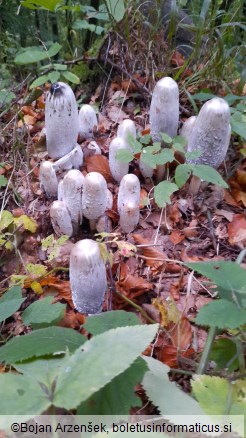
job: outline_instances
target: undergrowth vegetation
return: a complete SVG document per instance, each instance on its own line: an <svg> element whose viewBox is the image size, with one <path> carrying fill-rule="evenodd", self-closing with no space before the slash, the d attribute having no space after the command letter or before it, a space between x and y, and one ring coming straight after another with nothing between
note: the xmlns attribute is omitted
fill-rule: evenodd
<svg viewBox="0 0 246 438"><path fill-rule="evenodd" d="M246 286L245 255L245 221L243 210L246 204L245 141L246 137L245 42L244 1L178 1L120 2L112 0L84 2L53 0L3 0L0 4L0 171L1 202L0 237L0 413L29 415L58 412L58 407L76 414L125 415L132 413L175 415L231 414L245 415L246 405L245 366ZM56 237L52 232L49 216L50 201L42 193L38 180L38 167L45 156L44 113L44 92L56 81L69 82L74 89L78 104L89 102L100 112L98 138L103 154L86 157L83 172L101 172L113 192L114 202L103 231L91 237L98 242L102 257L108 269L109 291L102 314L87 317L75 312L69 287L68 260L74 241L66 236ZM198 114L202 103L216 96L223 97L230 106L232 135L231 147L224 165L217 170L209 166L189 162L199 157L201 151L186 152L186 139L180 135L173 137L161 132L161 141L153 143L147 126L149 102L155 82L164 76L171 76L178 82L180 97L180 127L187 117ZM120 149L116 159L130 165L130 171L140 176L138 160L153 168L153 177L141 180L141 220L135 234L124 234L117 228L119 217L115 207L118 188L110 173L107 157L109 140L121 116L121 111L138 123L138 138L129 137L130 149ZM189 189L192 176L202 180L200 193L196 196ZM156 169L165 165L164 180L158 181ZM79 236L86 237L90 232L86 220ZM88 140L84 146L93 148ZM114 224L110 230L108 219Z"/></svg>

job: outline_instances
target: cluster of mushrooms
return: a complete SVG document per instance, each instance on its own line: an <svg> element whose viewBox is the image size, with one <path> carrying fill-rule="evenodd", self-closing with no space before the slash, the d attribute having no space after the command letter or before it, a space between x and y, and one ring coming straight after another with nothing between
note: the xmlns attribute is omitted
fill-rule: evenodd
<svg viewBox="0 0 246 438"><path fill-rule="evenodd" d="M105 220L105 211L112 208L113 197L102 174L93 171L84 176L79 169L83 163L83 150L77 142L78 137L88 139L93 137L93 133L98 125L96 113L90 105L83 105L79 112L73 91L67 84L59 82L51 86L46 98L45 115L46 140L48 154L52 161L43 161L40 167L40 182L47 196L57 198L51 205L50 215L53 228L57 236L65 234L70 237L76 235L84 217L88 218L92 230L103 231ZM229 145L231 132L230 123L230 110L226 100L217 97L205 102L197 117L191 117L184 123L180 133L187 141L187 151L202 150L200 157L189 162L197 164L207 164L213 167L218 167L224 159ZM72 249L70 259L70 281L74 306L81 313L93 314L101 311L107 285L106 270L97 242L90 239L84 239L77 242ZM127 118L119 125L117 135L111 142L109 148L109 165L112 176L119 185L117 205L120 218L120 228L127 233L132 232L139 222L140 185L138 177L134 174L129 174L129 164L116 160L117 152L121 149L132 151L129 140L130 136L136 139L136 128L134 122ZM160 141L160 131L172 137L177 136L179 117L179 92L177 83L169 76L158 81L154 89L150 109L150 130L153 141ZM144 178L151 178L154 170L139 159L139 169ZM99 146L92 141L95 154L101 154ZM63 175L58 183L58 171ZM159 178L162 170L159 165Z"/></svg>

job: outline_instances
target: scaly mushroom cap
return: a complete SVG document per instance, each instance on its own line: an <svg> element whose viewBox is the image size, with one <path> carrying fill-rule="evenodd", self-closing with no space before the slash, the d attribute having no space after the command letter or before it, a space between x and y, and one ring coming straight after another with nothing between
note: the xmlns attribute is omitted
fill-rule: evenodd
<svg viewBox="0 0 246 438"><path fill-rule="evenodd" d="M135 205L139 205L140 201L140 184L139 180L137 176L133 174L126 174L122 179L119 188L117 205L119 214L121 214L121 210L122 206L131 202Z"/></svg>
<svg viewBox="0 0 246 438"><path fill-rule="evenodd" d="M123 139L119 137L115 137L112 141L109 146L109 163L110 171L113 177L117 182L121 181L124 175L128 174L129 170L129 163L124 163L117 159L116 156L118 151L122 149L126 149L127 145Z"/></svg>
<svg viewBox="0 0 246 438"><path fill-rule="evenodd" d="M222 98L215 97L204 104L201 109L194 124L188 143L188 153L199 149L202 151L202 155L198 158L194 160L190 160L189 162L197 164L205 164L217 168L224 159L226 155L230 141L231 130L230 125L230 109L228 103Z"/></svg>
<svg viewBox="0 0 246 438"><path fill-rule="evenodd" d="M51 158L56 159L60 158L67 154L76 146L79 128L78 111L76 100L73 92L69 85L62 82L56 82L58 83L52 84L46 98L45 113L46 138L48 154Z"/></svg>
<svg viewBox="0 0 246 438"><path fill-rule="evenodd" d="M165 77L158 81L154 89L150 109L150 131L154 142L155 141L161 141L160 132L165 133L172 137L174 137L177 133L179 117L179 92L177 83L173 79L169 77Z"/></svg>
<svg viewBox="0 0 246 438"><path fill-rule="evenodd" d="M63 180L63 199L70 213L71 218L75 234L78 230L78 226L82 223L82 195L84 179L85 179L82 173L78 170L73 169L68 172L65 176Z"/></svg>
<svg viewBox="0 0 246 438"><path fill-rule="evenodd" d="M129 201L122 205L120 213L120 225L122 229L125 233L131 233L136 227L139 221L139 203Z"/></svg>
<svg viewBox="0 0 246 438"><path fill-rule="evenodd" d="M189 139L191 135L194 125L195 122L197 118L197 116L191 116L184 122L182 127L180 131L180 135L186 139L187 140L187 144L188 146Z"/></svg>
<svg viewBox="0 0 246 438"><path fill-rule="evenodd" d="M39 174L40 184L43 189L48 197L57 197L58 187L58 182L55 170L52 163L48 161L41 162Z"/></svg>
<svg viewBox="0 0 246 438"><path fill-rule="evenodd" d="M96 241L85 239L76 243L71 251L70 260L70 281L73 303L76 309L81 313L92 314L100 312L103 302L105 293L107 286L106 269L100 253L99 247Z"/></svg>
<svg viewBox="0 0 246 438"><path fill-rule="evenodd" d="M132 120L128 119L126 119L122 121L122 122L118 127L117 133L117 137L120 137L125 143L125 148L130 149L128 150L132 151L132 149L129 142L129 135L136 139L136 129L135 124Z"/></svg>
<svg viewBox="0 0 246 438"><path fill-rule="evenodd" d="M82 212L85 217L90 220L98 219L105 212L107 204L107 186L106 181L100 173L96 172L90 172L85 176L83 188L82 205Z"/></svg>
<svg viewBox="0 0 246 438"><path fill-rule="evenodd" d="M98 124L97 117L96 113L92 106L86 104L81 107L81 108L79 112L79 134L80 138L84 138L86 139L94 136L93 132L98 128Z"/></svg>
<svg viewBox="0 0 246 438"><path fill-rule="evenodd" d="M51 204L50 211L50 216L53 228L55 232L55 234L59 236L64 235L71 237L73 233L73 229L71 219L71 217L66 205L63 201L55 201Z"/></svg>

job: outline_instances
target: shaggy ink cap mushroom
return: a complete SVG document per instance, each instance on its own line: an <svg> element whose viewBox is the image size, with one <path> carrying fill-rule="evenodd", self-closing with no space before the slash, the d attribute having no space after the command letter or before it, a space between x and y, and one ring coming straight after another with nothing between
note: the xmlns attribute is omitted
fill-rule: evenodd
<svg viewBox="0 0 246 438"><path fill-rule="evenodd" d="M129 174L124 176L120 183L118 195L118 200L117 204L120 217L120 226L124 232L131 232L137 225L139 221L139 214L140 192L140 184L139 180L137 176L133 174Z"/></svg>
<svg viewBox="0 0 246 438"><path fill-rule="evenodd" d="M126 149L127 147L125 142L122 138L118 137L115 137L111 142L109 146L109 165L110 171L115 181L120 182L125 175L128 174L129 170L129 163L125 163L117 159L117 154L119 150Z"/></svg>
<svg viewBox="0 0 246 438"><path fill-rule="evenodd" d="M66 205L63 201L57 201L59 200L52 202L50 209L50 216L52 225L56 235L58 236L65 235L71 237L73 233L73 228L70 214Z"/></svg>
<svg viewBox="0 0 246 438"><path fill-rule="evenodd" d="M124 147L133 152L132 148L129 141L129 136L133 137L134 141L136 138L136 129L135 124L132 120L128 119L125 119L119 124L117 132L117 137L119 137L124 141L125 145Z"/></svg>
<svg viewBox="0 0 246 438"><path fill-rule="evenodd" d="M98 122L96 113L92 106L88 105L89 104L84 104L81 108L79 112L79 134L80 138L84 138L86 139L92 137L94 137L94 132L98 127Z"/></svg>
<svg viewBox="0 0 246 438"><path fill-rule="evenodd" d="M106 268L100 253L98 243L90 239L85 239L76 243L72 249L70 257L70 282L72 294L72 298L75 309L84 314L94 314L100 312L101 310L107 286Z"/></svg>
<svg viewBox="0 0 246 438"><path fill-rule="evenodd" d="M72 169L64 176L62 188L62 198L66 205L70 213L72 223L74 232L75 235L78 231L78 227L82 222L82 198L83 186L85 178L82 173L78 170Z"/></svg>
<svg viewBox="0 0 246 438"><path fill-rule="evenodd" d="M90 220L95 220L99 218L105 212L107 204L107 186L105 178L101 174L97 172L90 172L85 176L83 188L82 205L82 212L85 217Z"/></svg>
<svg viewBox="0 0 246 438"><path fill-rule="evenodd" d="M58 182L55 170L52 163L48 161L45 161L41 163L39 173L39 178L41 187L43 188L45 192L48 197L57 197L58 189Z"/></svg>
<svg viewBox="0 0 246 438"><path fill-rule="evenodd" d="M46 97L45 110L46 143L49 156L54 159L58 159L69 153L76 146L79 128L78 110L75 96L70 86L62 82L58 82L51 85Z"/></svg>

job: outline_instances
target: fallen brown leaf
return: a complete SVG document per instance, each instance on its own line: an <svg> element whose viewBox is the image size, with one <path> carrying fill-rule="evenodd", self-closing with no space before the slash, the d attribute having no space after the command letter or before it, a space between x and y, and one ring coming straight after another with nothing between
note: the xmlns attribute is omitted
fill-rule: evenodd
<svg viewBox="0 0 246 438"><path fill-rule="evenodd" d="M232 245L239 244L243 246L245 245L246 241L246 220L244 214L235 214L232 221L228 226L228 230L229 242Z"/></svg>
<svg viewBox="0 0 246 438"><path fill-rule="evenodd" d="M110 172L108 159L105 156L101 155L96 155L88 157L85 161L86 161L87 169L88 172L97 172L101 174L109 184L109 182L114 182L114 180Z"/></svg>
<svg viewBox="0 0 246 438"><path fill-rule="evenodd" d="M183 233L179 230L173 230L170 235L169 237L171 241L174 245L178 244L183 241L185 237Z"/></svg>

